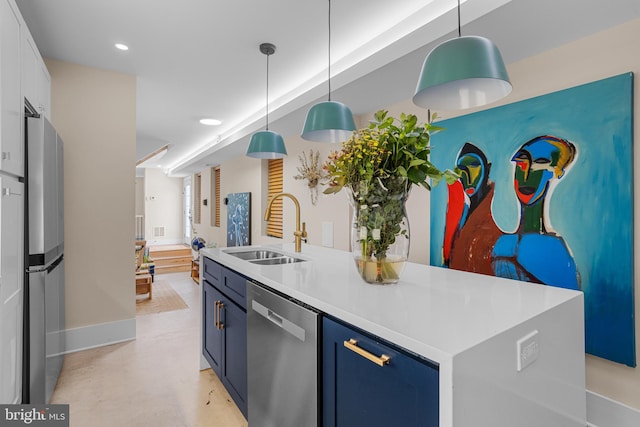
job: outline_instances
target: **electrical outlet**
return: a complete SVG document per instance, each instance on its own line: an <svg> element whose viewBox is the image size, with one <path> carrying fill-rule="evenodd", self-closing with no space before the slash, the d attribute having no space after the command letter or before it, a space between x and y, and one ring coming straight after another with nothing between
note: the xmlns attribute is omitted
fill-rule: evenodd
<svg viewBox="0 0 640 427"><path fill-rule="evenodd" d="M540 350L538 331L535 330L521 338L517 342L517 372L521 371L530 365L538 358Z"/></svg>

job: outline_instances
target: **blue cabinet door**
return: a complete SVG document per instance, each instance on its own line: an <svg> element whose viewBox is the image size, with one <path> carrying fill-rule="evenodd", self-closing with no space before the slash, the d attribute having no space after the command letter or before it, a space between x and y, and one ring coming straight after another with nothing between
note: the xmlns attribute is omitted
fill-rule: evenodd
<svg viewBox="0 0 640 427"><path fill-rule="evenodd" d="M244 278L236 273L204 257L205 274L202 281L203 289L203 305L202 309L203 335L203 354L215 373L227 390L245 417L247 417L247 317L245 309L235 301L236 292L227 294L230 288L222 285L229 282L239 289L241 279L244 287ZM244 303L244 296L240 301Z"/></svg>
<svg viewBox="0 0 640 427"><path fill-rule="evenodd" d="M437 365L413 357L393 346L361 331L325 317L323 321L323 426L328 427L374 427L378 426L429 427L439 427L439 394L438 389L439 377ZM378 360L384 355L389 358L388 364L378 365L357 352L354 346ZM345 344L351 340L356 342L348 348Z"/></svg>
<svg viewBox="0 0 640 427"><path fill-rule="evenodd" d="M203 354L218 377L222 378L223 351L223 332L217 326L219 311L219 303L223 298L222 294L206 279L202 281L204 295L202 300L203 330Z"/></svg>
<svg viewBox="0 0 640 427"><path fill-rule="evenodd" d="M246 312L233 302L228 299L223 299L224 306L222 310L222 317L224 336L224 363L222 376L220 378L228 391L245 417L247 417L247 316Z"/></svg>
<svg viewBox="0 0 640 427"><path fill-rule="evenodd" d="M209 258L203 257L203 273L204 279L208 280L210 283L212 285L219 288L222 277L222 266Z"/></svg>
<svg viewBox="0 0 640 427"><path fill-rule="evenodd" d="M243 276L229 269L223 267L222 272L222 277L220 290L227 295L237 304L244 309L246 309L246 283L247 279Z"/></svg>

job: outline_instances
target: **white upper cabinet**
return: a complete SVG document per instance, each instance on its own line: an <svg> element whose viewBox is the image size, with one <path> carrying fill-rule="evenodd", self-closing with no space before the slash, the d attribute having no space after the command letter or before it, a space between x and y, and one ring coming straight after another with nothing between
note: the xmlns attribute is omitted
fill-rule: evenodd
<svg viewBox="0 0 640 427"><path fill-rule="evenodd" d="M23 95L38 112L46 117L50 120L50 75L42 59L35 43L29 32L26 28L22 32L22 85Z"/></svg>
<svg viewBox="0 0 640 427"><path fill-rule="evenodd" d="M23 138L24 116L23 98L21 88L21 17L14 2L10 0L0 0L0 151L1 155L0 162L0 170L18 176L22 176L24 169L24 142Z"/></svg>
<svg viewBox="0 0 640 427"><path fill-rule="evenodd" d="M27 32L22 32L22 44L21 48L22 52L22 62L21 77L22 89L24 98L28 100L32 104L34 108L37 108L36 102L37 92L37 84L36 75L38 55L36 53L37 49L34 42Z"/></svg>
<svg viewBox="0 0 640 427"><path fill-rule="evenodd" d="M51 91L51 79L48 71L33 39L16 5L14 0L0 0L0 171L22 177L24 173L24 99L26 98L38 113L50 119Z"/></svg>
<svg viewBox="0 0 640 427"><path fill-rule="evenodd" d="M38 68L37 75L38 91L40 102L42 109L41 113L49 120L51 121L51 78L47 68L42 60L38 62Z"/></svg>

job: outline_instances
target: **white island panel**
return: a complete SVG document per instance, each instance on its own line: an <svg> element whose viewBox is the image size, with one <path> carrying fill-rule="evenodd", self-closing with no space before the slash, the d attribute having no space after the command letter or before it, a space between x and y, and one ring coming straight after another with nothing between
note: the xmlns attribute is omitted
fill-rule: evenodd
<svg viewBox="0 0 640 427"><path fill-rule="evenodd" d="M246 251L248 247L202 249L201 254L257 281L439 364L440 368L440 423L441 427L484 426L585 426L584 349L583 296L580 292L418 264L408 263L398 284L383 286L364 283L356 269L350 252L303 244L302 253L295 253L293 244L261 246L307 260L299 263L263 266L244 261L225 252ZM539 356L532 364L519 373L516 368L516 342L533 330L539 330Z"/></svg>

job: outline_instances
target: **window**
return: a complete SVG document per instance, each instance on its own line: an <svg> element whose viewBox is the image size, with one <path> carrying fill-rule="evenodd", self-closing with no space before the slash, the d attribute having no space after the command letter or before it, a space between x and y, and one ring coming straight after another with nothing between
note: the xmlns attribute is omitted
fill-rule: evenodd
<svg viewBox="0 0 640 427"><path fill-rule="evenodd" d="M211 225L216 227L220 227L220 168L216 167L211 169L211 196L214 201L214 208L211 212Z"/></svg>
<svg viewBox="0 0 640 427"><path fill-rule="evenodd" d="M194 215L193 220L195 224L201 224L201 208L202 204L201 183L201 174L197 173L194 177L195 178L194 187Z"/></svg>
<svg viewBox="0 0 640 427"><path fill-rule="evenodd" d="M270 201L272 196L283 191L283 159L277 159L273 160L268 160L268 198ZM269 220L267 222L267 229L266 233L268 236L282 238L283 236L283 203L282 198L278 198L272 205L271 215Z"/></svg>

